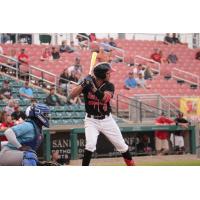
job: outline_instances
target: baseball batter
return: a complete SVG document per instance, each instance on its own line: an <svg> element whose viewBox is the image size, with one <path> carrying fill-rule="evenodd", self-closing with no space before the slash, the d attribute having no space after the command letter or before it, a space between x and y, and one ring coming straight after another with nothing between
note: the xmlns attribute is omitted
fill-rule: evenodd
<svg viewBox="0 0 200 200"><path fill-rule="evenodd" d="M75 88L72 91L68 98L73 98L83 92L85 101L86 114L85 119L85 131L86 143L84 155L82 162L82 166L89 166L92 154L96 149L97 139L100 132L106 136L119 152L121 152L125 162L129 166L133 166L134 162L130 154L128 147L123 138L119 128L111 114L111 110L110 101L114 94L114 85L108 80L110 79L111 67L109 63L104 62L102 63L98 63L94 68L94 76L89 75Z"/></svg>

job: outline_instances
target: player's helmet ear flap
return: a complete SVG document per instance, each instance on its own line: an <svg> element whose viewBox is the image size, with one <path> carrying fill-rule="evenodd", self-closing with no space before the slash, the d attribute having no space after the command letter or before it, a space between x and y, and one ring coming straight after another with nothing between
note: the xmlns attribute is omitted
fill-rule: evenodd
<svg viewBox="0 0 200 200"><path fill-rule="evenodd" d="M30 117L37 118L42 124L43 125L48 128L49 128L49 115L50 111L49 107L44 104L35 104L37 105L30 106L26 109L26 113L27 117Z"/></svg>
<svg viewBox="0 0 200 200"><path fill-rule="evenodd" d="M94 74L97 78L101 79L105 79L106 78L106 74L110 69L111 71L111 67L110 64L106 62L101 62L103 63L98 63L94 68Z"/></svg>

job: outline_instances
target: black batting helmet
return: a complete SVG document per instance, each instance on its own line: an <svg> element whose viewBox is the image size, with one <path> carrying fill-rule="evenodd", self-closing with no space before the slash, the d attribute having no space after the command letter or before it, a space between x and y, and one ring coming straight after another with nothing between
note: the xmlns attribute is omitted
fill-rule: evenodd
<svg viewBox="0 0 200 200"><path fill-rule="evenodd" d="M101 79L105 79L106 78L106 74L110 69L111 71L111 67L110 64L106 62L101 62L103 63L98 63L94 68L94 74L97 78Z"/></svg>

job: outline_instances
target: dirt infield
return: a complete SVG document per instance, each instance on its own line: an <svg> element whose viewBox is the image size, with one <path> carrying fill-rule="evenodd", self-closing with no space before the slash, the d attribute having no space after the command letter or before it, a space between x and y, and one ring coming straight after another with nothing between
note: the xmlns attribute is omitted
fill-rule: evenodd
<svg viewBox="0 0 200 200"><path fill-rule="evenodd" d="M200 159L195 155L185 154L187 155L177 155L157 156L144 156L134 157L134 159L136 163L137 166L200 166ZM124 164L122 157L119 157L115 158L106 158L92 159L91 164L91 166L123 166ZM71 166L81 166L81 160L71 160L70 163Z"/></svg>

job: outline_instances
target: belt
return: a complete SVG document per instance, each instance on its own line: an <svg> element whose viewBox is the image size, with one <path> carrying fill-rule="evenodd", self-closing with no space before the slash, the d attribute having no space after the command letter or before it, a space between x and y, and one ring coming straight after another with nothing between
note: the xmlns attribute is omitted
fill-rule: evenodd
<svg viewBox="0 0 200 200"><path fill-rule="evenodd" d="M101 120L107 118L105 117L110 115L109 114L107 115L93 115L87 114L87 117L90 118L97 119Z"/></svg>

